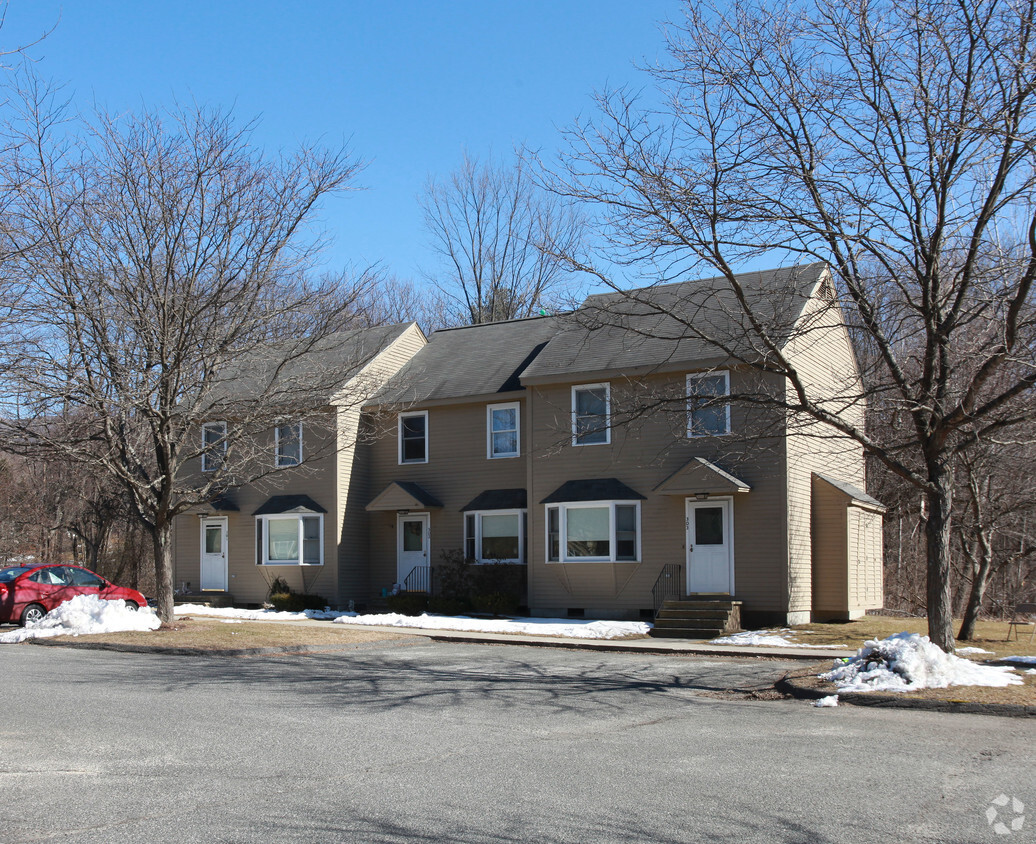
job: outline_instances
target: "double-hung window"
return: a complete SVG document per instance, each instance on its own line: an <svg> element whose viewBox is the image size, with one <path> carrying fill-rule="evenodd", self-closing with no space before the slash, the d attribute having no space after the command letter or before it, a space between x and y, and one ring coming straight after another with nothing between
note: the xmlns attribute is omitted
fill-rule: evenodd
<svg viewBox="0 0 1036 844"><path fill-rule="evenodd" d="M610 442L610 386L607 382L601 384L581 385L572 387L572 445L606 444Z"/></svg>
<svg viewBox="0 0 1036 844"><path fill-rule="evenodd" d="M202 471L206 472L217 471L223 464L227 450L227 422L207 422L202 424L202 452L201 457Z"/></svg>
<svg viewBox="0 0 1036 844"><path fill-rule="evenodd" d="M694 437L724 435L730 433L730 407L728 399L729 393L729 371L716 371L707 373L687 375L688 417L687 437Z"/></svg>
<svg viewBox="0 0 1036 844"><path fill-rule="evenodd" d="M525 563L525 533L526 515L524 510L469 512L465 513L465 554L467 558L481 563L496 562Z"/></svg>
<svg viewBox="0 0 1036 844"><path fill-rule="evenodd" d="M515 457L519 456L520 451L519 438L520 434L519 427L520 406L518 402L488 405L487 410L487 450L489 459Z"/></svg>
<svg viewBox="0 0 1036 844"><path fill-rule="evenodd" d="M424 411L400 413L398 422L399 464L414 463L428 463L428 412Z"/></svg>
<svg viewBox="0 0 1036 844"><path fill-rule="evenodd" d="M263 565L323 565L323 515L272 514L257 516L257 540L259 547L258 562Z"/></svg>
<svg viewBox="0 0 1036 844"><path fill-rule="evenodd" d="M634 562L640 560L640 502L594 501L551 505L546 507L547 562Z"/></svg>
<svg viewBox="0 0 1036 844"><path fill-rule="evenodd" d="M281 467L298 466L302 461L302 422L279 425L275 428L276 449L276 466Z"/></svg>

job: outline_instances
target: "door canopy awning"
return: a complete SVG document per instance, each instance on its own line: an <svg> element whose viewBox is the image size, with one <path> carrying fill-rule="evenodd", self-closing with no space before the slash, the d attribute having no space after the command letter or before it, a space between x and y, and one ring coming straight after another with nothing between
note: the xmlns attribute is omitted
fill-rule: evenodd
<svg viewBox="0 0 1036 844"><path fill-rule="evenodd" d="M256 516L291 513L319 513L326 514L327 510L305 495L298 494L294 495L280 495L271 497L252 514Z"/></svg>
<svg viewBox="0 0 1036 844"><path fill-rule="evenodd" d="M750 492L751 488L749 484L722 469L713 463L700 457L694 457L655 487L655 491L663 494L687 496L700 495L713 495Z"/></svg>
<svg viewBox="0 0 1036 844"><path fill-rule="evenodd" d="M365 507L369 511L425 510L442 508L443 504L417 483L404 481L395 481L390 484Z"/></svg>
<svg viewBox="0 0 1036 844"><path fill-rule="evenodd" d="M239 512L240 509L238 505L225 495L220 495L200 507L204 511L201 515L205 515L209 512L222 513L235 512Z"/></svg>

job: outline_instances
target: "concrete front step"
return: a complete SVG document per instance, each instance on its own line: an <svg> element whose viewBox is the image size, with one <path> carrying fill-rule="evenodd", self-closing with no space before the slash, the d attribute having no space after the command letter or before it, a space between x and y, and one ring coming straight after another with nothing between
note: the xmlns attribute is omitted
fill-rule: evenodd
<svg viewBox="0 0 1036 844"><path fill-rule="evenodd" d="M666 600L657 613L651 637L709 639L739 630L741 602L732 599L728 596L717 596L711 599L695 595L684 599Z"/></svg>
<svg viewBox="0 0 1036 844"><path fill-rule="evenodd" d="M664 607L659 611L656 619L679 618L707 620L715 620L722 624L727 620L730 614L730 610L702 609L676 609Z"/></svg>

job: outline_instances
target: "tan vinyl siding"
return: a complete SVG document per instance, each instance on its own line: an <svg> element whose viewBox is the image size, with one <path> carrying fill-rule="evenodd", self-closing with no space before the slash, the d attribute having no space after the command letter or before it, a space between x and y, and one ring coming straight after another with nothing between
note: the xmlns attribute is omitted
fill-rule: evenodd
<svg viewBox="0 0 1036 844"><path fill-rule="evenodd" d="M830 427L793 419L789 424L787 447L789 593L789 612L809 613L813 602L811 530L811 489L813 472L822 472L863 489L866 485L865 466L861 447L849 438L837 435ZM814 398L825 397L824 402L831 410L844 416L863 429L865 405L861 398L862 386L841 312L836 305L816 295L808 304L799 323L797 333L784 350ZM788 384L788 399L793 401L793 392Z"/></svg>
<svg viewBox="0 0 1036 844"><path fill-rule="evenodd" d="M848 612L848 549L846 497L830 485L819 479L813 479L812 523L813 593L812 611L814 616L822 620L845 617Z"/></svg>
<svg viewBox="0 0 1036 844"><path fill-rule="evenodd" d="M875 609L883 606L883 548L882 515L865 509L851 506L848 510L848 540L850 552L850 579L849 608L852 613L859 614L869 609Z"/></svg>
<svg viewBox="0 0 1036 844"><path fill-rule="evenodd" d="M364 508L372 495L370 487L370 445L366 428L360 436L361 416L356 402L348 402L338 408L338 440L336 504L335 511L340 529L337 539L337 558L339 573L338 605L345 607L350 600L361 600L370 593L370 567L368 559L370 521ZM361 382L379 385L397 373L427 342L415 323L376 358L359 376Z"/></svg>
<svg viewBox="0 0 1036 844"><path fill-rule="evenodd" d="M499 403L497 398L428 408L428 462L400 465L398 461L398 430L396 414L383 413L372 421L372 427L383 432L368 448L369 475L367 504L394 481L415 482L441 502L444 507L430 509L430 563L435 566L444 551L462 550L464 525L461 508L485 490L526 488L526 458L529 438L524 399L511 397L507 400L521 402L520 457L489 459L487 455L487 405ZM397 578L396 535L397 513L390 512L369 512L370 536L370 579L366 594L358 596L357 600L378 596L382 589L391 587ZM422 406L413 406L408 411L422 410Z"/></svg>
<svg viewBox="0 0 1036 844"><path fill-rule="evenodd" d="M785 552L784 514L783 443L779 437L757 437L746 433L756 424L734 408L730 436L686 438L686 413L679 401L668 412L660 410L632 424L613 428L610 445L571 445L571 384L534 386L529 394L534 442L548 445L529 457L530 547L529 600L532 611L549 615L576 607L595 614L632 614L652 606L651 590L665 563L686 564L685 496L652 493L655 487L694 456L702 456L750 484L752 491L733 495L735 595L754 610L772 612L783 611ZM637 563L546 563L544 507L539 502L568 480L613 477L647 497L641 504L641 561ZM613 408L620 409L654 394L684 391L685 373L642 380L638 385L612 380ZM731 377L734 391L745 375L732 370Z"/></svg>
<svg viewBox="0 0 1036 844"><path fill-rule="evenodd" d="M234 490L228 495L239 508L238 512L218 513L227 517L228 590L237 604L258 604L266 600L274 577L281 577L296 591L320 595L331 605L336 605L338 596L335 460L336 437L332 417L329 413L323 421L315 417L303 422L303 466L274 470L263 481ZM323 566L257 566L256 518L252 515L271 495L305 494L328 511L323 518ZM184 580L190 580L195 592L200 586L199 566L201 534L198 514L187 514L177 518L177 556L174 580L178 588ZM275 433L271 429L258 443L269 452L272 469Z"/></svg>

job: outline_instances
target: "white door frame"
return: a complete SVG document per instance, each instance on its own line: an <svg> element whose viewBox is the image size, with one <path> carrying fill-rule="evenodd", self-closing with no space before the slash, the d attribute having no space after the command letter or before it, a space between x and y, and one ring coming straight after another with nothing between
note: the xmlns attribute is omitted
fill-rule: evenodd
<svg viewBox="0 0 1036 844"><path fill-rule="evenodd" d="M733 507L733 498L726 496L721 497L712 497L702 500L687 497L685 507L686 584L687 594L693 594L691 587L693 544L691 540L692 536L692 522L694 510L700 507L713 507L720 505L723 509L725 541L728 552L728 570L729 574L726 593L731 595L735 595L734 550Z"/></svg>
<svg viewBox="0 0 1036 844"><path fill-rule="evenodd" d="M407 521L423 521L423 544L422 553L425 566L430 565L429 559L430 555L430 514L426 512L404 514L397 515L397 569L396 582L403 585L405 578L417 564L411 562L403 563L403 524Z"/></svg>
<svg viewBox="0 0 1036 844"><path fill-rule="evenodd" d="M200 553L199 586L202 591L227 591L228 585L228 517L204 517L199 520L201 524L200 537ZM222 540L221 554L222 558L222 585L212 585L206 582L205 577L206 568L205 564L206 552L206 531L209 525L217 525L221 528Z"/></svg>

